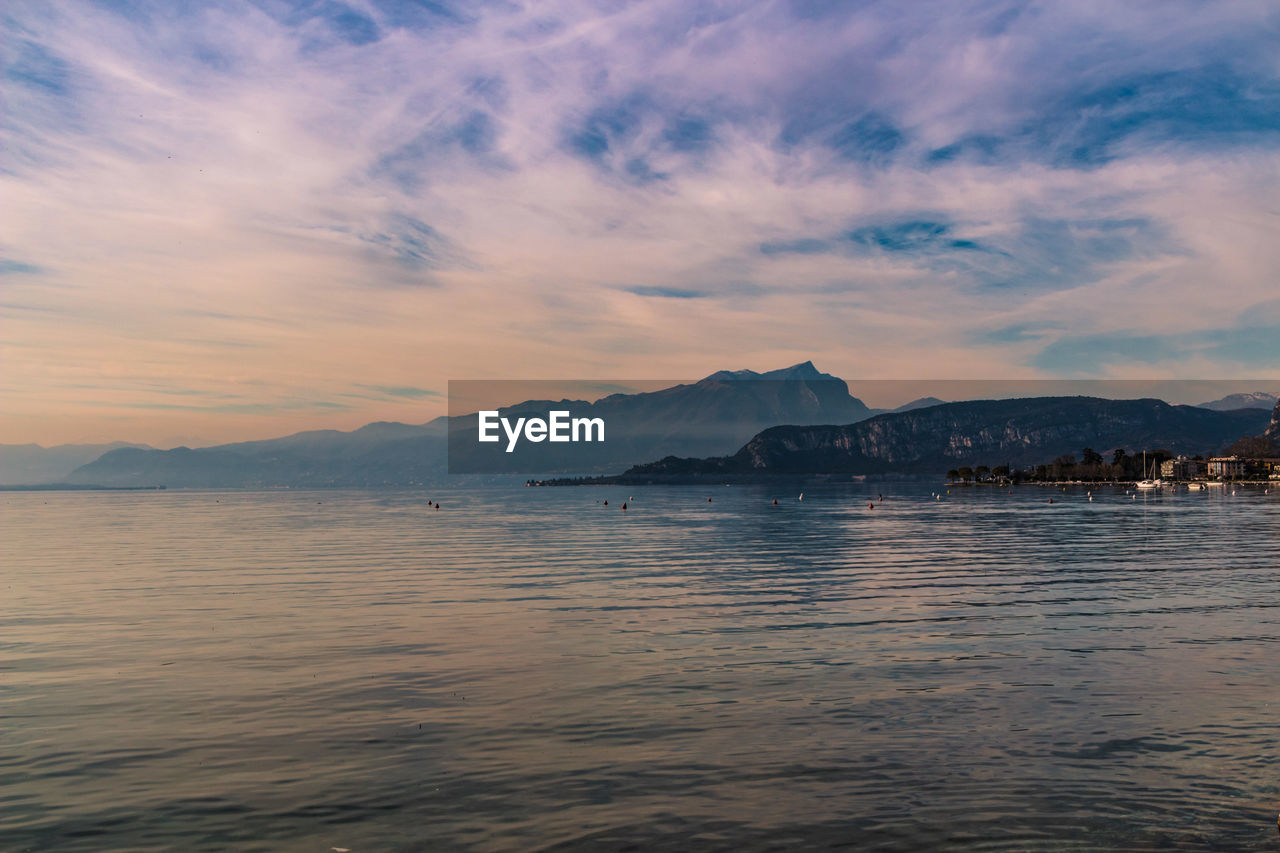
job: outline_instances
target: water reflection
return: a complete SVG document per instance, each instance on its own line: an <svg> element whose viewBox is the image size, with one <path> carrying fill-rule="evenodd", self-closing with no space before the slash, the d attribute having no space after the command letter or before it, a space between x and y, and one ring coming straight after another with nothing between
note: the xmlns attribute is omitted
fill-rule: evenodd
<svg viewBox="0 0 1280 853"><path fill-rule="evenodd" d="M2 509L4 708L0 833L12 849L423 849L831 847L985 849L1274 849L1277 793L1277 551L1280 497L1256 491L1130 496L1112 491L967 488L934 500L935 486L806 487L804 502L763 488L521 489L433 493L439 513L418 492L6 494Z"/></svg>

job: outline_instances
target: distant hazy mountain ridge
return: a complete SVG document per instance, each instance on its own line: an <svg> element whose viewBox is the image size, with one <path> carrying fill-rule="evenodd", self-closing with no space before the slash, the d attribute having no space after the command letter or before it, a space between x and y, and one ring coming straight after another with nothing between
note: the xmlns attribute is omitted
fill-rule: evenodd
<svg viewBox="0 0 1280 853"><path fill-rule="evenodd" d="M908 402L889 411L896 413L905 412L941 405L948 402L935 397L924 397Z"/></svg>
<svg viewBox="0 0 1280 853"><path fill-rule="evenodd" d="M0 445L0 484L7 485L48 483L62 480L78 468L113 450L121 448L134 448L151 449L144 445L132 444L125 442L115 442L107 444L65 444L46 448L36 444L10 444Z"/></svg>
<svg viewBox="0 0 1280 853"><path fill-rule="evenodd" d="M1198 404L1202 408L1211 409L1217 411L1225 411L1248 408L1269 410L1279 402L1277 396L1266 392L1252 392L1231 394L1217 400Z"/></svg>
<svg viewBox="0 0 1280 853"><path fill-rule="evenodd" d="M503 453L501 445L478 445L475 415L436 419L428 424L374 423L349 433L332 430L311 431L280 438L193 449L111 451L68 476L70 482L106 485L164 484L171 487L245 487L402 485L440 481L447 474L446 459L459 471L498 473L527 470L528 456L518 459ZM577 417L603 417L609 425L606 443L596 446L535 445L533 449L543 472L612 473L644 460L670 454L697 456L729 453L764 428L780 424L850 423L871 416L871 410L849 393L846 383L806 362L776 371L720 371L700 381L642 394L614 394L592 402L531 400L500 409L504 415L546 415L550 408L570 408ZM449 432L459 439L452 460L447 455Z"/></svg>
<svg viewBox="0 0 1280 853"><path fill-rule="evenodd" d="M422 425L378 422L350 432L331 430L310 431L275 439L243 442L198 449L182 447L164 451L129 448L112 451L71 473L68 482L104 485L164 484L174 487L210 488L308 486L362 486L404 484L437 480L444 475L446 425L444 417Z"/></svg>
<svg viewBox="0 0 1280 853"><path fill-rule="evenodd" d="M131 446L38 449L45 454L60 453L58 466L17 468L20 446L0 447L0 474L10 483L65 482L113 486L164 485L172 487L302 487L403 485L441 482L448 472L610 474L630 469L645 476L756 472L931 473L964 464L1037 464L1087 446L1097 450L1159 448L1178 453L1214 453L1242 436L1262 434L1280 441L1280 407L1273 418L1257 405L1266 394L1232 395L1199 407L1170 405L1158 400L1113 400L1083 397L1052 397L946 403L928 396L880 414L850 394L846 383L806 362L776 371L720 371L695 382L646 393L611 395L592 402L531 400L501 409L504 416L546 416L549 410L569 408L575 417L602 417L608 425L607 441L599 445L521 445L532 457L505 453L502 444L477 444L475 415L436 419L427 424L373 423L354 431L316 430L274 439L168 450Z"/></svg>

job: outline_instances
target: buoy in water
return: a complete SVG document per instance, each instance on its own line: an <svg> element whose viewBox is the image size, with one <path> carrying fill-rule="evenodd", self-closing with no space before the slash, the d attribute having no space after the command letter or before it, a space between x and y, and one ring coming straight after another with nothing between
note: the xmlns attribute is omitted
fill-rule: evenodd
<svg viewBox="0 0 1280 853"><path fill-rule="evenodd" d="M628 506L626 501L624 501L621 508L624 512L625 511L627 510Z"/></svg>
<svg viewBox="0 0 1280 853"><path fill-rule="evenodd" d="M772 504L772 505L776 506L779 504L778 503L777 499L773 499Z"/></svg>

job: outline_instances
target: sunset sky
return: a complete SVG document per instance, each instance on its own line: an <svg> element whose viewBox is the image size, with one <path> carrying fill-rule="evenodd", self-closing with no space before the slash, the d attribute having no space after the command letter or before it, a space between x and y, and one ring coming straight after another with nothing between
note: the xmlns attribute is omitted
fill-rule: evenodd
<svg viewBox="0 0 1280 853"><path fill-rule="evenodd" d="M312 427L352 428L376 419L422 422L444 412L448 379L700 377L719 369L770 369L806 360L847 377L1280 377L1280 8L1273 2L1159 2L465 3L374 0L221 3L13 2L0 11L4 70L0 123L0 442L127 440L166 444L266 437Z"/></svg>

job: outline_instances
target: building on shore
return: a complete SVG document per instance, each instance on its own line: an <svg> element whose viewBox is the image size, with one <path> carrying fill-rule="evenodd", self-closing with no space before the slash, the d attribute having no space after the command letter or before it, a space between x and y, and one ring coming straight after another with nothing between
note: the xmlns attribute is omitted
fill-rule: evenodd
<svg viewBox="0 0 1280 853"><path fill-rule="evenodd" d="M1233 455L1226 457L1213 457L1208 461L1207 470L1209 477L1223 479L1244 477L1246 470L1246 460Z"/></svg>
<svg viewBox="0 0 1280 853"><path fill-rule="evenodd" d="M1190 480L1204 477L1208 470L1208 463L1202 459L1192 459L1181 455L1173 459L1165 460L1161 466L1161 478L1168 480Z"/></svg>
<svg viewBox="0 0 1280 853"><path fill-rule="evenodd" d="M1280 479L1280 458L1245 458L1234 456L1216 457L1209 460L1207 466L1207 473L1210 478L1219 478L1223 479L1238 478Z"/></svg>

